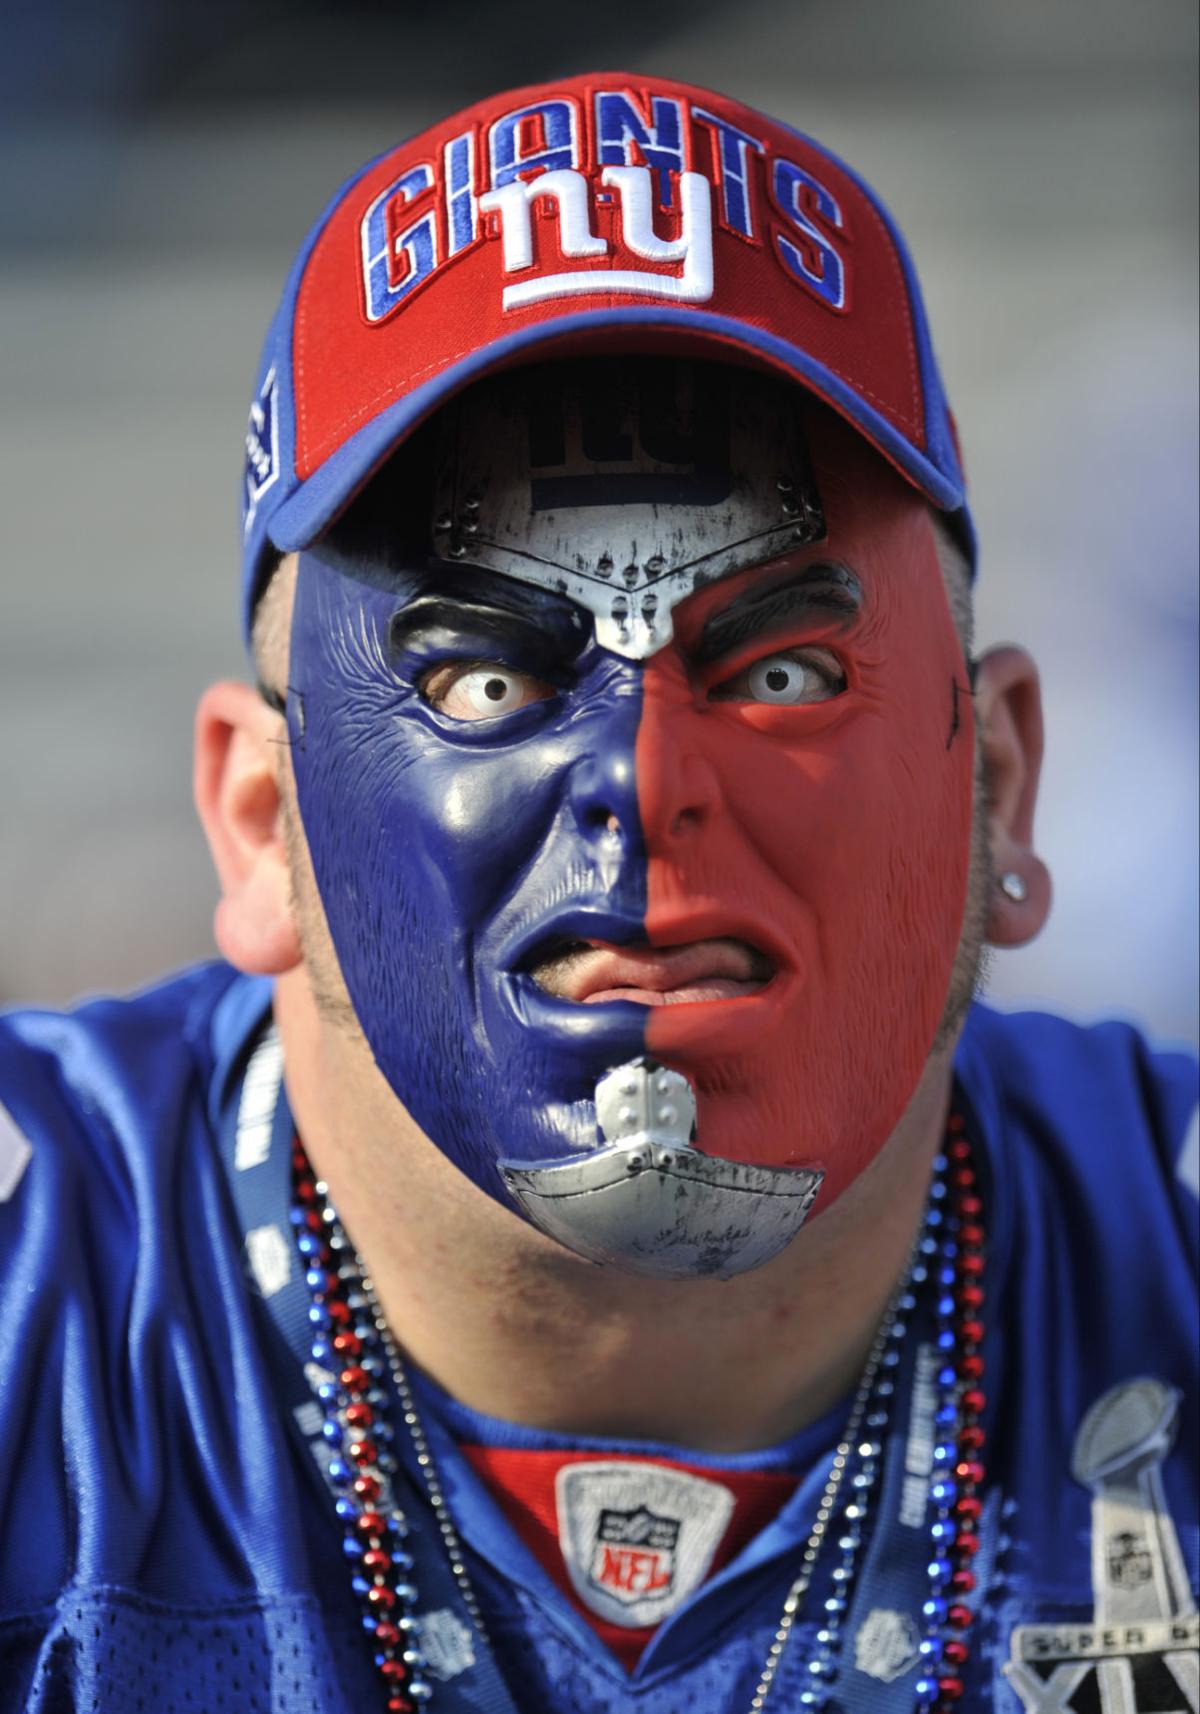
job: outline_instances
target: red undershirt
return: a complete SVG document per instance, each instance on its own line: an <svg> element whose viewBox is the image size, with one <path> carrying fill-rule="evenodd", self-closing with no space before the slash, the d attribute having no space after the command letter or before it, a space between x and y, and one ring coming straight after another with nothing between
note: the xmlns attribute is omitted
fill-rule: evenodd
<svg viewBox="0 0 1200 1714"><path fill-rule="evenodd" d="M575 1591L559 1539L556 1481L560 1470L571 1464L595 1464L601 1455L594 1451L496 1447L463 1442L460 1449L486 1485L512 1527L577 1612L628 1671L633 1671L658 1624L635 1628L608 1621L590 1609ZM733 1505L706 1572L705 1581L729 1563L775 1516L794 1492L800 1479L790 1472L733 1470L632 1453L613 1455L622 1466L644 1464L693 1476L726 1489ZM655 1577L666 1578L669 1557L644 1548L599 1544L596 1563L601 1580L612 1588L653 1587Z"/></svg>

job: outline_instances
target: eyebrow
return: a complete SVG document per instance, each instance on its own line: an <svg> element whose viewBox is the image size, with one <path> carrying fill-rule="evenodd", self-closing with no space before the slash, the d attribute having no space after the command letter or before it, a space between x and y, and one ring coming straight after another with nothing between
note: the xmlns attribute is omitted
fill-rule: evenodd
<svg viewBox="0 0 1200 1714"><path fill-rule="evenodd" d="M548 662L579 654L587 640L586 628L573 616L526 611L479 599L428 593L416 597L394 616L389 630L392 647L409 647L421 640L433 641L437 633L459 636L465 631L501 646L515 643Z"/></svg>
<svg viewBox="0 0 1200 1714"><path fill-rule="evenodd" d="M847 567L820 561L776 583L746 591L705 622L695 656L700 663L716 660L753 638L779 628L797 616L812 614L837 616L847 623L860 612L862 601L860 581Z"/></svg>

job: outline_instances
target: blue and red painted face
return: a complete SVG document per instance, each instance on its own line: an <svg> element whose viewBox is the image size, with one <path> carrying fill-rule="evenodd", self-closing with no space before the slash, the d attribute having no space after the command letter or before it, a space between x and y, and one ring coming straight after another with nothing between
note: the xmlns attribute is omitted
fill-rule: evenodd
<svg viewBox="0 0 1200 1714"><path fill-rule="evenodd" d="M598 647L589 615L562 597L493 572L444 565L394 573L321 547L301 556L293 626L288 712L301 817L349 995L380 1068L418 1124L477 1185L508 1204L496 1163L565 1160L596 1146L595 1082L608 1069L646 1053L687 1075L698 1093L698 1146L708 1154L775 1167L821 1164L827 1206L883 1146L916 1085L945 1005L967 887L973 754L970 693L924 502L848 429L822 414L810 447L829 525L826 540L706 586L675 609L673 642L639 664Z"/></svg>

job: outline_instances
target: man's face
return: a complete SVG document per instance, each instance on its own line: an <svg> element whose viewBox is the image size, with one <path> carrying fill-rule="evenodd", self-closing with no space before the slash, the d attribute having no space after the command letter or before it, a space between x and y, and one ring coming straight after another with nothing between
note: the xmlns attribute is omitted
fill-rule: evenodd
<svg viewBox="0 0 1200 1714"><path fill-rule="evenodd" d="M561 596L493 572L438 566L396 571L322 548L301 556L292 636L289 717L301 820L348 993L379 1067L421 1127L482 1189L506 1202L496 1161L559 1161L597 1145L594 1085L607 1070L645 1053L688 1075L698 1095L697 1146L705 1153L772 1166L822 1165L827 1206L886 1142L917 1083L943 1013L963 914L970 838L973 739L969 689L924 502L847 428L822 411L810 420L809 448L828 526L824 541L711 583L675 608L673 641L641 663L599 647L589 614Z"/></svg>

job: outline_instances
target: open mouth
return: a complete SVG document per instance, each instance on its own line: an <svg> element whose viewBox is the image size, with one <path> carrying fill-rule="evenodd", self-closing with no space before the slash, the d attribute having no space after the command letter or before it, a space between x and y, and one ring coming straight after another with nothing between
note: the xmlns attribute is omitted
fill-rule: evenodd
<svg viewBox="0 0 1200 1714"><path fill-rule="evenodd" d="M618 946L598 940L575 939L547 942L537 949L528 969L533 981L548 995L585 1005L619 1000L651 1006L695 1003L745 997L760 991L774 977L774 965L763 952L746 941L731 937L698 939L678 946L655 948L645 943Z"/></svg>

